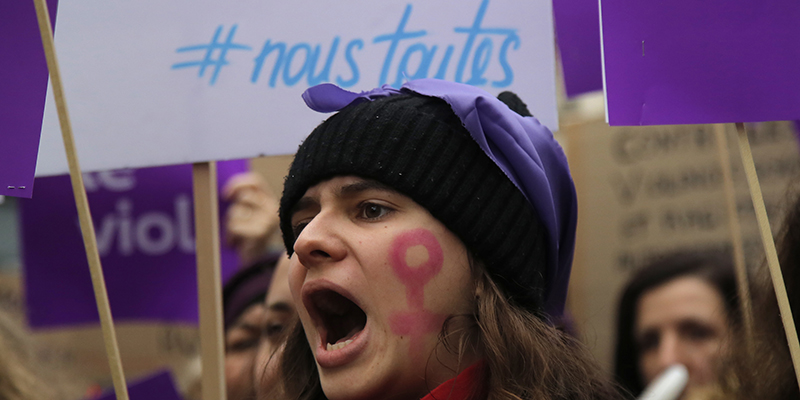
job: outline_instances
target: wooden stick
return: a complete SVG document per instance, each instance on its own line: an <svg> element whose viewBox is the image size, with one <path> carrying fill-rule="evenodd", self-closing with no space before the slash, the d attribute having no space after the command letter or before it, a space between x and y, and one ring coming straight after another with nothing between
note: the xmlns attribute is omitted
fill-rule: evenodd
<svg viewBox="0 0 800 400"><path fill-rule="evenodd" d="M736 123L738 133L739 145L754 207L771 277L786 335L798 384L800 386L800 345L787 294L778 258L777 253L757 175L755 165L745 127L743 123Z"/></svg>
<svg viewBox="0 0 800 400"><path fill-rule="evenodd" d="M60 72L56 56L52 30L49 14L45 0L34 0L38 21L55 101L67 157L72 187L76 203L83 240L86 252L106 350L117 400L128 400L128 394L122 366L107 293L97 246L95 232L91 217L88 201L75 147L74 139L68 114Z"/></svg>
<svg viewBox="0 0 800 400"><path fill-rule="evenodd" d="M218 211L217 178L216 162L212 162L193 164L194 200L196 244L200 338L202 361L202 400L226 400L226 394L224 376L224 361L222 307L222 294Z"/></svg>
<svg viewBox="0 0 800 400"><path fill-rule="evenodd" d="M753 328L752 299L749 286L747 268L746 266L742 234L737 211L736 198L726 132L724 124L715 124L714 128L723 179L723 184L731 238L732 243L735 269L743 323L745 332L745 341L748 352L753 350L754 335Z"/></svg>

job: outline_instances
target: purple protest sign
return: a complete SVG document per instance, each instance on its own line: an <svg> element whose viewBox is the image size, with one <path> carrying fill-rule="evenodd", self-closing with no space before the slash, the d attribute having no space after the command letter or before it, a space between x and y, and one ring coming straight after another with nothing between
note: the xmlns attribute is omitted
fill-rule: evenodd
<svg viewBox="0 0 800 400"><path fill-rule="evenodd" d="M602 25L608 121L611 125L640 125L750 122L800 119L800 76L797 71L800 60L800 2L793 0L715 0L701 1L683 0L663 2L620 0L606 0L601 3Z"/></svg>
<svg viewBox="0 0 800 400"><path fill-rule="evenodd" d="M597 0L553 0L553 7L557 42L560 53L567 97L573 97L582 94L603 89L600 42L599 13Z"/></svg>
<svg viewBox="0 0 800 400"><path fill-rule="evenodd" d="M192 180L192 165L174 166L92 173L84 175L113 316L116 321L137 320L196 323L198 319L196 268L194 248ZM26 304L30 325L35 328L92 323L99 320L76 210L68 176L37 178L36 198L20 202ZM220 185L233 175L247 169L246 161L218 162L218 174ZM222 248L223 278L235 272L238 260L232 249ZM226 208L221 204L221 214Z"/></svg>
<svg viewBox="0 0 800 400"><path fill-rule="evenodd" d="M177 390L170 373L167 371L161 371L133 382L128 385L128 392L130 400L180 400L182 399ZM116 395L111 391L94 400L116 400Z"/></svg>
<svg viewBox="0 0 800 400"><path fill-rule="evenodd" d="M48 78L48 72L33 1L1 1L0 6L0 55L0 106L0 195L6 195L27 198L31 198L45 102ZM57 0L48 0L47 4L51 17L51 21L55 21Z"/></svg>

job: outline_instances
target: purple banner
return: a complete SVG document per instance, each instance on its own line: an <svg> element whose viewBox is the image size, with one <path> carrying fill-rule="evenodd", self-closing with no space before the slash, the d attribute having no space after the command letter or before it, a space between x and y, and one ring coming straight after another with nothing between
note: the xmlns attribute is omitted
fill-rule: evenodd
<svg viewBox="0 0 800 400"><path fill-rule="evenodd" d="M600 38L598 0L553 0L553 8L557 41L561 59L562 69L567 97L573 97L578 95L603 89Z"/></svg>
<svg viewBox="0 0 800 400"><path fill-rule="evenodd" d="M114 321L154 321L196 323L198 316L191 165L174 166L90 173L84 175ZM91 323L99 321L88 265L68 176L37 178L36 198L20 202L20 218L27 312L31 327L40 328ZM231 176L247 169L246 161L218 162L219 188ZM223 278L236 271L238 259L232 250L222 248ZM220 212L224 213L225 205L221 203Z"/></svg>
<svg viewBox="0 0 800 400"><path fill-rule="evenodd" d="M161 371L154 374L131 383L128 386L129 400L180 400L182 399L177 390L170 373L167 371ZM116 395L111 388L108 393L94 400L116 400Z"/></svg>
<svg viewBox="0 0 800 400"><path fill-rule="evenodd" d="M621 0L606 0L601 2L608 121L612 125L642 125L750 122L800 119L800 46L800 2L793 0L711 0L705 1L683 0L664 2Z"/></svg>
<svg viewBox="0 0 800 400"><path fill-rule="evenodd" d="M28 198L32 197L32 192L48 79L48 73L33 1L0 1L0 72L0 195L4 195ZM47 0L52 23L55 21L57 0Z"/></svg>

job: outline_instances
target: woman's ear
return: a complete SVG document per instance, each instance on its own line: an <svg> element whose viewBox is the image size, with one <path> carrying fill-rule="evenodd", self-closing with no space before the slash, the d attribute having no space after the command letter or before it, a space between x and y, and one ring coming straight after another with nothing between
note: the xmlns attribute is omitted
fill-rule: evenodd
<svg viewBox="0 0 800 400"><path fill-rule="evenodd" d="M472 253L468 252L467 254L474 284L474 298L478 300L485 295L487 288L487 282L488 276L485 270L483 263L476 259Z"/></svg>
<svg viewBox="0 0 800 400"><path fill-rule="evenodd" d="M475 258L471 252L468 252L467 254L472 275L472 278L474 286L474 297L477 306L482 296L486 296L490 288L490 279L482 262Z"/></svg>
<svg viewBox="0 0 800 400"><path fill-rule="evenodd" d="M476 300L479 300L484 293L484 289L483 280L479 279L475 281L475 285L474 294Z"/></svg>

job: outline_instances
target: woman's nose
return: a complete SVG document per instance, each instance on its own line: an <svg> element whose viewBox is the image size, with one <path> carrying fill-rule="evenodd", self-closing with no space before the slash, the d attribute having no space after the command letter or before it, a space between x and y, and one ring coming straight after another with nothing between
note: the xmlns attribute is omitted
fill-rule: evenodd
<svg viewBox="0 0 800 400"><path fill-rule="evenodd" d="M659 344L658 353L658 363L659 371L662 371L671 366L681 361L680 356L680 342L677 335L669 333L663 336Z"/></svg>
<svg viewBox="0 0 800 400"><path fill-rule="evenodd" d="M297 254L300 262L305 267L310 269L323 263L334 262L342 259L346 254L346 247L343 239L339 233L340 229L337 229L337 220L334 216L324 213L320 213L313 218L302 230L296 240L294 246L294 250Z"/></svg>

